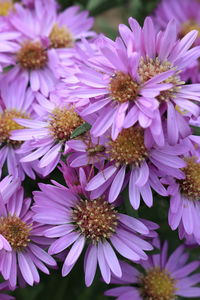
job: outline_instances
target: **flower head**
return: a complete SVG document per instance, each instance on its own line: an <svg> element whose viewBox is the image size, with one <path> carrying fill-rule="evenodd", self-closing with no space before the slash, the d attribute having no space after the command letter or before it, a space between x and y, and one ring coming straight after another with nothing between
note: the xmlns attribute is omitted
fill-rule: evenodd
<svg viewBox="0 0 200 300"><path fill-rule="evenodd" d="M42 94L37 94L36 97L39 103L35 107L37 113L39 114L36 120L22 119L15 119L18 124L26 128L23 129L12 131L12 141L26 141L18 151L23 157L20 162L33 162L41 158L38 165L44 175L49 174L57 165L63 152L65 153L68 149L68 141L70 138L73 131L78 127L84 123L84 122L72 106L63 104L62 101L53 101L50 95L50 99L46 99Z"/></svg>
<svg viewBox="0 0 200 300"><path fill-rule="evenodd" d="M161 29L165 29L168 22L173 18L176 22L178 35L181 39L183 37L191 31L195 30L199 33L195 42L194 40L194 45L200 45L200 17L199 12L200 8L200 4L198 0L191 0L193 1L187 0L183 1L175 0L162 0L159 4L155 11L154 15L155 24ZM191 79L193 83L199 82L199 61L197 60L191 64L186 67L186 70L183 70L182 75L183 80Z"/></svg>
<svg viewBox="0 0 200 300"><path fill-rule="evenodd" d="M185 156L186 166L182 170L184 175L183 179L177 180L171 178L167 178L163 179L163 183L168 184L168 192L170 196L169 224L173 230L174 230L180 227L182 232L180 236L184 237L184 231L186 235L192 235L198 244L200 241L200 237L198 228L200 225L199 221L200 217L200 190L199 186L200 182L200 164L196 157L192 156Z"/></svg>
<svg viewBox="0 0 200 300"><path fill-rule="evenodd" d="M145 241L145 237L150 236L156 227L155 224L146 224L145 221L135 219L124 214L119 213L116 207L108 202L105 196L100 197L92 200L89 193L85 191L85 194L75 193L75 191L60 185L56 185L39 184L41 191L33 193L35 202L33 209L35 213L35 220L43 224L49 224L52 228L45 230L45 236L51 238L56 238L49 248L49 254L56 254L66 249L70 249L65 259L62 270L62 275L65 276L70 272L81 254L85 245L88 245L85 256L85 280L87 286L91 285L95 275L98 262L103 277L108 284L110 281L111 272L115 274L117 277L121 277L121 268L113 247L123 256L133 261L137 261L141 259L147 259L147 254L143 251L152 249L151 243ZM86 176L84 170L81 168L80 176L82 184L86 185ZM47 208L49 212L47 216L46 212Z"/></svg>
<svg viewBox="0 0 200 300"><path fill-rule="evenodd" d="M35 174L34 171L37 171L37 165L34 163L20 163L21 155L17 153L24 141L20 140L16 141L11 140L11 132L14 130L18 130L24 128L24 127L16 123L15 118L32 118L32 105L34 101L34 96L31 90L26 87L26 83L23 76L19 76L18 81L10 85L5 81L0 84L1 93L0 116L0 155L1 159L0 164L0 174L3 167L6 163L8 170L8 174L18 177L23 180L26 173L30 178L35 178Z"/></svg>
<svg viewBox="0 0 200 300"><path fill-rule="evenodd" d="M30 208L31 203L31 199L27 198L24 199L23 187L16 187L15 190L9 198L2 195L0 199L0 243L5 245L0 251L1 262L2 261L8 262L5 264L1 264L0 271L5 280L7 280L12 288L16 288L17 280L21 282L25 282L31 285L40 281L40 277L37 268L48 274L49 272L45 264L52 267L56 267L56 263L50 255L45 252L44 247L48 244L48 240L42 236L42 227L37 222L33 221L33 213ZM5 188L5 192L9 193L10 186L8 184Z"/></svg>
<svg viewBox="0 0 200 300"><path fill-rule="evenodd" d="M177 106L190 112L197 117L199 114L199 106L191 100L199 101L199 85L185 85L180 76L182 70L189 65L199 57L199 47L190 48L197 37L197 31L192 31L179 41L176 32L176 25L174 21L170 21L163 32L157 32L151 19L147 16L142 29L135 19L130 18L129 22L131 29L124 25L119 25L120 37L114 42L106 38L102 38L97 39L96 43L99 48L87 62L80 63L80 67L76 77L80 80L79 88L73 89L71 93L74 98L79 99L78 105L80 106L82 98L84 108L82 112L82 116L97 114L96 119L92 125L91 134L96 137L101 136L109 129L111 130L112 139L115 140L123 128L129 128L138 122L143 129L149 128L149 129L156 143L163 147L163 125L161 121L164 117L164 113L167 112L167 124L168 136L170 144L176 144L181 132L180 127L187 127L185 131L188 135L189 126L184 121L184 116L179 113L176 108ZM90 99L87 104L84 99Z"/></svg>
<svg viewBox="0 0 200 300"><path fill-rule="evenodd" d="M185 162L178 156L186 152L188 148L180 144L173 146L166 145L160 148L155 145L147 144L150 139L146 139L143 128L134 126L129 128L123 129L115 140L109 139L104 145L106 155L103 155L103 152L99 153L102 155L101 162L105 162L103 168L98 168L97 174L89 181L86 188L88 191L92 191L92 198L99 196L106 190L109 189L108 198L109 202L114 202L121 191L129 184L129 199L134 209L138 209L140 205L140 195L146 204L151 207L153 203L152 188L161 195L166 196L167 194L165 189L159 179L159 172L165 172L165 174L170 174L176 178L182 178L183 174L179 169L185 166ZM91 164L91 159L89 162L88 156L81 154L88 149L79 141L75 141L70 143L72 149L74 148L77 152L70 157L68 161L72 160L71 166L76 166Z"/></svg>
<svg viewBox="0 0 200 300"><path fill-rule="evenodd" d="M26 6L24 7L19 4L15 4L15 8L13 12L8 15L8 22L18 35L16 40L15 35L10 33L8 29L4 31L2 38L13 39L8 46L3 52L4 62L8 61L14 67L6 73L6 78L11 82L16 79L19 74L24 74L25 76L26 84L30 86L33 91L41 91L46 97L53 90L60 76L57 71L60 64L62 65L62 57L65 56L65 49L68 47L72 47L81 36L86 37L94 34L88 31L92 25L93 19L88 17L88 12L79 12L79 7L77 6L71 7L61 13L57 13L57 6L55 0L46 1L40 0L42 1L35 1L33 7ZM61 47L63 49L59 51Z"/></svg>
<svg viewBox="0 0 200 300"><path fill-rule="evenodd" d="M199 282L199 274L192 274L199 266L199 261L194 261L187 264L188 255L185 253L183 245L179 247L167 258L168 243L166 241L161 248L157 241L157 246L161 249L161 254L151 255L148 260L149 261L140 262L143 270L141 271L125 262L121 262L120 264L122 268L122 276L120 279L113 275L111 283L125 285L120 287L110 289L104 294L111 296L118 297L115 299L131 299L144 300L148 299L157 300L175 300L179 296L188 298L199 297L200 295L200 289L194 286Z"/></svg>

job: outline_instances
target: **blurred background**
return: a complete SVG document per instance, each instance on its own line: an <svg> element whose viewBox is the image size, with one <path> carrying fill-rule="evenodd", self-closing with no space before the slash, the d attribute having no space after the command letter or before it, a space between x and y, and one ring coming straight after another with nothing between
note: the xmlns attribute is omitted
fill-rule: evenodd
<svg viewBox="0 0 200 300"><path fill-rule="evenodd" d="M108 37L113 38L116 36L117 32L118 24L122 23L127 24L127 19L131 16L137 19L141 24L147 15L151 14L159 1L160 0L82 0L78 1L68 0L58 0L62 8L63 9L71 5L77 4L84 8L89 10L91 15L95 17L95 24L94 28L97 32L101 32L105 33Z"/></svg>

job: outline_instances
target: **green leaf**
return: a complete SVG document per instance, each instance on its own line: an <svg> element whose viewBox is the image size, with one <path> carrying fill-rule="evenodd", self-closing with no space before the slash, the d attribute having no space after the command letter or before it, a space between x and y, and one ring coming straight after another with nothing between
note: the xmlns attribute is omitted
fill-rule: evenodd
<svg viewBox="0 0 200 300"><path fill-rule="evenodd" d="M9 66L8 66L4 68L3 69L3 73L5 73L11 70L11 69L15 66L11 65Z"/></svg>
<svg viewBox="0 0 200 300"><path fill-rule="evenodd" d="M70 138L72 139L79 136L88 131L91 129L91 125L89 123L85 123L75 129L71 135Z"/></svg>
<svg viewBox="0 0 200 300"><path fill-rule="evenodd" d="M191 125L192 130L193 134L193 135L200 136L200 127L194 126Z"/></svg>

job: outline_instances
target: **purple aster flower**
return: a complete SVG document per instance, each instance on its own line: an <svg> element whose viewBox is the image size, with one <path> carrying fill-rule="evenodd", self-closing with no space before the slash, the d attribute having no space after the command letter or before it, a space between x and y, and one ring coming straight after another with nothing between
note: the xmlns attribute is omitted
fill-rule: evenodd
<svg viewBox="0 0 200 300"><path fill-rule="evenodd" d="M178 0L162 0L158 6L155 12L155 24L161 29L165 29L168 22L172 19L176 20L178 35L181 38L192 30L198 30L198 37L194 44L196 45L200 45L200 13L199 15L200 8L200 4L198 0L186 0L182 1ZM185 80L191 79L193 83L197 82L198 83L200 79L199 65L199 61L197 60L192 63L193 64L188 65L186 71L180 76Z"/></svg>
<svg viewBox="0 0 200 300"><path fill-rule="evenodd" d="M18 124L13 120L16 118L32 118L32 105L34 101L34 96L30 88L26 88L26 83L23 76L19 76L17 81L12 83L11 85L4 81L1 81L0 86L1 95L0 112L0 176L5 163L7 166L8 174L18 177L23 180L26 174L30 177L34 179L35 175L34 171L37 171L37 165L34 163L21 163L20 160L22 156L16 152L22 147L23 140L15 141L11 140L11 130L18 130L25 127Z"/></svg>
<svg viewBox="0 0 200 300"><path fill-rule="evenodd" d="M15 4L15 9L13 13L9 14L8 19L12 27L21 34L21 37L17 39L17 49L10 49L4 54L13 58L13 67L6 75L7 80L12 81L16 79L21 73L25 74L27 85L30 83L30 85L33 91L40 91L46 96L54 89L59 77L57 70L61 63L63 52L62 48L72 47L81 36L86 37L94 34L89 31L93 23L93 19L88 17L88 11L79 12L79 6L74 6L69 8L63 12L58 14L56 3L55 1L43 1L39 0L34 3L35 9L30 9L19 4Z"/></svg>
<svg viewBox="0 0 200 300"><path fill-rule="evenodd" d="M93 192L91 197L93 198L99 197L106 190L109 188L108 202L114 202L122 190L129 184L129 195L130 201L134 209L138 209L140 205L140 200L141 196L146 204L151 207L153 203L152 188L160 195L167 196L167 193L164 187L159 180L159 172L161 171L176 178L183 178L183 174L179 169L185 166L185 162L178 156L188 151L186 145L178 144L174 146L170 146L167 144L162 148L148 144L152 139L148 136L144 136L144 131L139 127L130 127L121 131L116 140L110 139L104 146L100 144L88 146L88 144L84 144L84 140L71 141L69 144L72 149L74 148L77 152L69 157L69 163L71 160L71 166L76 167L83 165L91 164L103 158L102 157L105 152L104 159L105 164L103 168L99 168L97 175L92 178L87 185L86 189Z"/></svg>
<svg viewBox="0 0 200 300"><path fill-rule="evenodd" d="M17 51L18 48L17 39L20 38L21 34L13 29L5 20L0 19L1 28L0 29L0 40L1 44L0 55L0 71L2 71L4 67L5 67L9 66L13 64L13 60L12 56L7 55L7 52L10 52ZM0 4L0 12L1 10L1 2Z"/></svg>
<svg viewBox="0 0 200 300"><path fill-rule="evenodd" d="M185 250L183 246L179 246L169 257L167 256L168 248L168 244L166 241L162 247L156 245L161 249L161 254L151 255L147 261L140 263L143 268L139 270L125 262L120 263L122 270L122 277L119 279L113 275L111 283L123 285L109 290L105 293L108 296L116 297L116 300L125 300L129 299L140 300L153 299L158 300L173 300L180 296L192 299L194 297L200 297L200 288L195 286L200 282L199 273L192 274L199 266L200 262L194 261L187 264L188 257L189 255L183 250Z"/></svg>
<svg viewBox="0 0 200 300"><path fill-rule="evenodd" d="M72 191L76 194L85 194L87 197L87 193L85 190L85 186L86 178L90 177L88 176L93 176L93 171L89 166L84 168L84 170L83 172L83 168L75 168L71 167L67 164L61 161L60 164L62 166L58 166L58 168L62 173L65 180L66 184L69 188ZM57 185L59 184L53 180L51 182L56 184Z"/></svg>
<svg viewBox="0 0 200 300"><path fill-rule="evenodd" d="M179 180L169 177L163 179L162 181L164 184L168 184L168 192L170 196L170 206L168 218L170 227L174 230L181 226L181 231L184 230L187 235L193 235L197 242L200 243L200 234L198 229L200 225L200 201L199 203L200 195L200 163L197 157L192 156L188 156L184 158L187 164L182 170L184 177L183 179Z"/></svg>
<svg viewBox="0 0 200 300"><path fill-rule="evenodd" d="M36 0L34 4L35 4L35 8L34 12L26 9L20 8L22 7L16 4L16 13L11 16L10 21L14 28L15 28L27 36L33 35L38 36L40 35L48 37L50 41L51 47L56 49L72 47L74 42L84 37L89 37L94 35L94 32L89 31L92 26L94 21L93 18L88 16L90 12L86 11L80 11L80 6L72 6L66 9L62 12L58 13L57 9L57 5L56 1L52 0L48 1L42 0ZM33 16L38 24L38 26L33 26ZM42 17L46 16L45 21ZM48 12L47 16L44 14ZM28 31L27 34L26 27Z"/></svg>
<svg viewBox="0 0 200 300"><path fill-rule="evenodd" d="M197 116L199 115L199 106L191 100L199 101L200 85L185 85L180 77L180 73L188 66L199 57L199 47L190 48L197 37L197 31L192 31L180 40L177 39L176 28L176 24L172 21L168 23L165 31L157 33L152 22L151 18L147 17L144 23L144 28L140 27L136 20L130 18L129 23L132 30L124 25L120 25L119 29L121 37L114 42L106 38L101 38L97 41L99 49L99 53L89 58L90 66L82 65L77 77L80 81L79 88L72 91L72 95L80 99L90 98L90 104L83 110L82 115L84 116L98 112L98 116L92 127L91 134L96 137L103 135L110 127L112 131L112 137L114 140L123 128L129 128L138 121L141 127L150 129L155 141L160 145L162 141L162 128L161 117L167 110L169 144L174 144L178 141L179 135L179 127L183 127L183 123L188 129L188 124L182 120L183 116L175 109L177 105Z"/></svg>
<svg viewBox="0 0 200 300"><path fill-rule="evenodd" d="M41 191L34 192L34 197L35 203L33 207L35 214L34 218L38 222L52 226L43 233L47 238L56 238L49 248L49 254L56 254L66 249L69 249L65 258L62 270L62 275L65 276L71 271L82 252L85 245L87 246L84 262L85 278L86 285L90 286L93 281L96 271L98 263L103 279L109 284L112 272L118 277L122 277L121 268L113 247L123 256L133 261L137 261L141 259L148 259L145 250L152 250L152 245L144 239L152 236L152 232L157 228L156 224L147 222L119 213L114 205L108 203L105 195L91 201L88 191L83 194L77 194L65 187L45 184L39 184ZM79 180L86 185L86 177L84 169L79 169L83 171L79 174L82 178Z"/></svg>
<svg viewBox="0 0 200 300"><path fill-rule="evenodd" d="M199 33L200 31L200 16L199 12L200 8L200 4L198 0L186 0L182 1L178 0L162 0L159 4L155 11L155 22L159 28L164 29L165 29L169 21L172 19L176 20L179 37L183 37L184 36L192 30L196 29ZM195 43L199 44L198 39Z"/></svg>
<svg viewBox="0 0 200 300"><path fill-rule="evenodd" d="M21 158L21 162L31 162L41 158L38 165L41 171L44 176L48 175L57 165L60 159L62 152L66 152L69 148L67 142L69 140L72 133L75 129L84 123L72 106L66 105L58 101L54 101L50 99L46 99L42 94L37 94L36 97L39 103L35 108L40 116L36 120L20 119L15 119L17 123L27 128L19 130L12 131L12 140L15 141L22 140L27 142L23 144L19 151L21 155L25 154L23 158Z"/></svg>
<svg viewBox="0 0 200 300"><path fill-rule="evenodd" d="M31 198L24 198L23 187L15 188L15 192L11 195L9 199L5 198L3 194L0 194L0 245L6 241L10 249L5 248L5 247L0 250L0 271L5 280L7 280L12 288L15 288L17 283L17 279L21 282L27 283L31 285L40 281L40 277L37 268L49 275L49 271L45 265L46 264L52 267L56 267L56 262L44 249L48 243L48 239L42 236L42 227L37 222L33 221L33 213L30 209L31 202ZM10 185L6 186L7 193L10 193Z"/></svg>
<svg viewBox="0 0 200 300"><path fill-rule="evenodd" d="M6 292L10 290L10 287L8 282L2 282L4 283L0 283L0 299L3 300L14 300L16 299L8 294L4 294L4 292ZM3 295L2 293L3 291Z"/></svg>
<svg viewBox="0 0 200 300"><path fill-rule="evenodd" d="M0 17L1 21L6 18L6 15L7 17L12 10L13 12L14 6L14 1L12 0L0 0Z"/></svg>

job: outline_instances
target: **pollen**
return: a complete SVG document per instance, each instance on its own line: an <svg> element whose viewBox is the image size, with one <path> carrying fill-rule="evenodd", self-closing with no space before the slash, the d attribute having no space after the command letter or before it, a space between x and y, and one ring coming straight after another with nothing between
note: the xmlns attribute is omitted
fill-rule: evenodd
<svg viewBox="0 0 200 300"><path fill-rule="evenodd" d="M185 158L186 163L187 161L187 166L181 170L183 171L185 175L185 179L184 180L180 180L180 187L182 194L183 194L187 197L192 200L200 200L200 163L197 162L195 157L191 157L189 158Z"/></svg>
<svg viewBox="0 0 200 300"><path fill-rule="evenodd" d="M0 234L8 241L12 248L16 251L21 251L25 249L30 241L29 237L30 235L31 227L24 222L18 217L16 216L9 216L5 217L1 217L0 220Z"/></svg>
<svg viewBox="0 0 200 300"><path fill-rule="evenodd" d="M127 129L123 129L118 136L116 140L111 140L108 144L107 152L109 157L109 160L113 160L121 165L126 164L126 165L131 164L137 166L138 166L147 158L148 154L147 150L144 144L144 133L142 129L140 128L131 127Z"/></svg>
<svg viewBox="0 0 200 300"><path fill-rule="evenodd" d="M66 108L56 108L52 113L50 117L49 126L51 132L55 139L59 141L67 141L70 137L73 131L78 127L83 124L84 121L80 118L73 108L68 109Z"/></svg>
<svg viewBox="0 0 200 300"><path fill-rule="evenodd" d="M122 72L118 71L112 76L109 85L109 92L111 96L112 99L121 103L123 103L129 101L135 101L137 98L139 91L139 87L138 83L131 78L131 76Z"/></svg>
<svg viewBox="0 0 200 300"><path fill-rule="evenodd" d="M176 292L175 281L170 275L168 272L159 268L154 268L147 271L146 275L143 276L141 280L141 290L143 298L143 299L154 300L174 300L176 299L175 292Z"/></svg>
<svg viewBox="0 0 200 300"><path fill-rule="evenodd" d="M21 49L18 51L17 56L17 61L20 65L22 68L30 70L42 69L46 66L48 59L47 53L45 49L42 46L40 42L35 42L29 41L22 44L22 45Z"/></svg>
<svg viewBox="0 0 200 300"><path fill-rule="evenodd" d="M148 56L145 60L144 58L141 59L138 71L141 82L142 83L144 83L149 80L155 76L160 74L169 70L174 70L174 72L176 68L168 61L165 61L161 62L158 57L156 59L148 58ZM161 91L159 96L157 98L159 102L166 102L171 100L171 99L176 97L176 94L185 82L181 80L180 75L179 77L179 72L175 72L172 76L170 76L165 80L161 83L169 83L173 85L171 88L164 91Z"/></svg>
<svg viewBox="0 0 200 300"><path fill-rule="evenodd" d="M22 118L27 119L28 117L27 115L14 109L12 110L6 110L2 113L0 113L0 143L14 146L18 146L23 142L19 141L15 141L10 139L11 133L11 131L21 129L26 128L16 123L13 119L16 118Z"/></svg>
<svg viewBox="0 0 200 300"><path fill-rule="evenodd" d="M93 243L97 243L105 239L109 239L115 232L118 224L118 216L114 206L109 203L102 198L99 198L95 200L81 200L76 206L73 210L72 215L73 222L77 226L77 230L81 232L89 241Z"/></svg>
<svg viewBox="0 0 200 300"><path fill-rule="evenodd" d="M72 35L68 28L65 26L59 26L56 24L55 24L52 29L51 34L50 32L49 38L51 42L51 47L54 48L68 48L73 47L74 43L74 40Z"/></svg>
<svg viewBox="0 0 200 300"><path fill-rule="evenodd" d="M0 16L7 16L13 8L13 4L12 1L4 1L0 0Z"/></svg>
<svg viewBox="0 0 200 300"><path fill-rule="evenodd" d="M182 38L191 31L194 30L198 31L198 37L200 37L200 24L199 24L194 20L190 20L182 24L182 27L179 34L180 38Z"/></svg>

